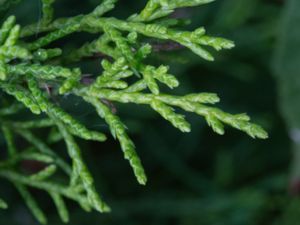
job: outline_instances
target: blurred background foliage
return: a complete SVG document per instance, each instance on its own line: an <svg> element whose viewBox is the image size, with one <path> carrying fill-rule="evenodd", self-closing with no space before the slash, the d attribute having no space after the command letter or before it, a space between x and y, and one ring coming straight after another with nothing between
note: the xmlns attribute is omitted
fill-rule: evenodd
<svg viewBox="0 0 300 225"><path fill-rule="evenodd" d="M190 28L205 26L209 34L225 37L235 41L236 49L217 53L215 63L206 62L185 49L175 49L161 48L152 57L153 62L157 64L162 63L171 65L173 74L178 75L181 85L177 92L184 93L201 91L218 93L222 99L220 107L232 113L248 112L254 121L264 126L271 136L267 141L253 140L239 132L229 129L225 136L219 136L211 131L200 117L187 115L192 123L192 133L182 134L148 109L134 106L116 105L118 112L127 124L149 176L149 183L145 188L137 185L130 169L120 153L118 143L111 139L104 143L81 142L85 158L95 178L98 189L114 209L111 214L86 213L71 203L71 224L152 225L298 225L300 220L300 152L300 63L300 0L219 0L211 4L191 9L185 9L175 12L174 16L193 19ZM0 224L36 224L20 197L6 181L1 180L0 193L9 202L13 202L8 210L0 211ZM4 13L1 20L11 14L15 14L19 23L23 25L36 21L41 17L39 0L23 0L17 7ZM97 0L63 0L56 3L56 17L71 16L88 12L100 2ZM67 95L61 102L78 118L93 126L106 126L96 116L90 108L83 106L80 101ZM144 7L146 0L120 0L116 9L110 14L121 18L125 18ZM35 195L39 197L43 207L47 212L50 225L61 224L50 199L38 191L32 190ZM96 74L99 70L100 57L84 61L79 64L86 73ZM66 48L75 48L91 37L75 35L58 43ZM64 146L55 146L58 151ZM1 139L1 149L5 146Z"/></svg>

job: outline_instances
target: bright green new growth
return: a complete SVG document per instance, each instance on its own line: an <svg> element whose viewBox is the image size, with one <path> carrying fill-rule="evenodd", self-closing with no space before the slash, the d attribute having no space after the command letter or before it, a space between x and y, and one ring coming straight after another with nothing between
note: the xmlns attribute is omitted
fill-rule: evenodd
<svg viewBox="0 0 300 225"><path fill-rule="evenodd" d="M253 138L267 138L267 133L259 126L249 122L250 118L245 114L233 115L211 106L219 101L219 97L212 93L200 93L178 96L162 93L160 89L161 83L172 89L179 86L179 82L175 76L169 73L169 67L164 65L157 66L149 65L144 61L152 52L151 44L141 44L141 39L145 37L176 42L186 47L204 59L210 61L214 59L206 47L211 47L217 50L233 48L234 43L226 39L207 36L203 27L192 32L175 29L169 21L168 17L176 8L196 6L211 2L211 0L149 0L145 8L138 14L134 14L126 20L102 16L114 8L116 0L105 0L90 14L52 20L54 0L42 0L43 17L39 23L39 31L36 30L36 23L22 28L17 24L14 16L7 18L0 30L0 88L6 94L12 96L15 100L0 109L0 118L3 135L7 143L7 159L0 161L0 176L11 181L20 193L32 213L41 224L48 222L42 210L28 190L28 186L48 192L54 203L62 220L68 222L69 216L64 197L78 202L82 208L88 211L92 209L107 213L110 209L97 193L92 176L81 154L81 150L75 140L75 136L86 140L105 141L107 137L103 133L89 129L54 102L43 88L43 84L55 84L53 93L59 96L66 94L76 95L94 107L99 116L107 123L114 138L119 141L125 159L127 159L139 183L145 185L147 178L134 144L128 135L126 126L109 106L111 102L143 104L150 107L182 132L191 132L191 126L184 116L175 110L179 109L194 113L203 117L211 128L218 134L224 134L224 124L245 132ZM109 57L101 62L102 72L90 85L83 82L83 74L80 69L67 67L68 63L79 61L83 58L92 56L96 53L100 53ZM65 55L64 49L47 49L48 45L75 32L97 33L100 37ZM44 169L33 174L26 174L18 170L18 164L24 160L33 160L43 163ZM61 141L65 142L68 154L72 161L71 165L49 148L48 143ZM25 108L29 109L34 114L39 114L47 117L24 121L14 121L9 118ZM48 140L44 141L35 136L32 129L51 128ZM31 147L20 150L15 144L15 136L19 136L28 142ZM64 183L59 183L53 179L61 169L69 181ZM37 31L44 35L31 43L26 43L22 38L35 35ZM0 208L8 208L7 203L0 198ZM6 0L5 7L11 6Z"/></svg>

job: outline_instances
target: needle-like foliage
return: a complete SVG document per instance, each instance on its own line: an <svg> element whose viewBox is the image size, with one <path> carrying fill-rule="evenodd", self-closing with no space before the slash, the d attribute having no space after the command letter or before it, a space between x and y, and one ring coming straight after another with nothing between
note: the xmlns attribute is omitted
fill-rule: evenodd
<svg viewBox="0 0 300 225"><path fill-rule="evenodd" d="M163 41L171 41L187 48L205 60L213 61L214 58L208 49L222 50L234 47L234 43L226 39L206 35L205 29L201 27L193 31L187 31L173 27L168 17L176 8L196 6L211 2L211 0L149 0L144 9L139 13L129 16L127 20L102 16L115 7L116 0L105 0L89 14L66 18L54 18L54 0L42 0L42 17L37 32L35 23L21 28L16 22L16 17L10 16L4 21L0 31L0 89L9 99L0 109L0 119L3 135L7 144L7 158L0 161L0 176L12 182L37 220L44 225L47 221L46 217L33 195L28 191L30 187L47 191L53 201L63 222L68 222L69 218L68 210L64 202L65 197L77 202L87 211L94 209L100 212L111 211L95 189L93 177L81 154L82 150L76 142L75 136L84 140L105 141L107 135L99 131L90 130L53 100L42 86L52 84L51 92L57 99L67 94L79 97L92 106L99 115L99 119L106 122L112 135L119 143L125 159L129 162L139 183L145 186L147 178L140 158L125 124L110 106L113 102L146 105L156 111L160 116L182 132L191 132L191 125L182 113L184 111L196 114L203 118L216 133L224 135L224 124L240 130L255 138L267 139L267 134L261 127L250 122L250 118L245 114L232 115L214 106L220 99L215 93L196 93L180 96L164 93L161 89L161 84L173 89L181 84L175 75L169 73L169 67L165 65L156 66L147 63L146 58L152 53L152 46L145 42L151 38ZM98 66L103 71L88 83L84 82L83 73L80 68L71 68L70 64L97 53L106 56ZM76 32L97 34L98 38L67 53L61 48L48 48L48 45L55 46L55 41L66 37ZM19 166L23 160L38 161L44 165L43 169L32 174L24 173ZM47 144L64 140L67 153L71 160L71 165ZM10 118L26 108L35 115L32 120L17 121ZM35 135L34 130L44 128L51 130L49 140L45 141ZM30 146L25 149L19 149L15 138L23 138ZM65 182L61 183L55 179L61 169L65 177ZM17 1L6 1L1 4L7 9ZM0 198L0 208L5 209L9 205Z"/></svg>

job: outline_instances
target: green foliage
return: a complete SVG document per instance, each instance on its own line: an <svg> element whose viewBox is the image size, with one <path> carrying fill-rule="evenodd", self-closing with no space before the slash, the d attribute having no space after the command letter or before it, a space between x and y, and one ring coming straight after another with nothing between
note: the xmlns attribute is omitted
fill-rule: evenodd
<svg viewBox="0 0 300 225"><path fill-rule="evenodd" d="M8 207L6 202L1 199L0 200L0 208L2 209L6 209Z"/></svg>
<svg viewBox="0 0 300 225"><path fill-rule="evenodd" d="M300 42L298 38L300 34L299 29L295 29L297 25L300 20L300 15L296 12L299 7L299 2L294 0L290 0L285 11L284 16L282 21L282 25L278 42L278 46L276 49L274 60L274 70L276 77L278 81L281 105L281 109L284 114L288 124L292 128L296 128L300 127L299 118L298 116L300 111L300 108L298 104L299 87L299 83L296 81L298 77L299 66L298 62L300 58L300 54L298 50ZM290 35L285 35L287 31ZM291 49L295 49L295 51L291 51Z"/></svg>
<svg viewBox="0 0 300 225"><path fill-rule="evenodd" d="M300 42L299 38L300 32L297 28L300 21L300 16L296 9L300 7L299 1L290 0L287 5L283 15L283 18L281 22L280 35L278 39L278 43L273 60L273 68L276 79L277 80L279 96L279 105L292 139L293 151L294 149L291 176L291 182L297 181L300 177L299 159L300 161L299 152L299 139L298 134L300 126L300 122L299 118L300 108L298 102L300 97L299 73L300 65L299 67L300 53L299 48ZM285 35L288 31L289 35Z"/></svg>
<svg viewBox="0 0 300 225"><path fill-rule="evenodd" d="M37 23L20 28L16 23L16 19L13 15L5 20L0 31L0 87L3 92L14 97L7 105L0 109L0 119L4 137L7 143L7 159L0 162L0 176L7 179L13 183L38 221L43 224L48 221L35 199L27 189L31 187L46 191L54 201L62 221L67 222L69 218L64 198L76 201L86 211L94 209L100 212L110 212L109 208L96 191L93 178L82 156L81 150L76 141L75 136L85 140L106 141L106 136L100 131L90 130L53 100L52 94L58 98L63 98L65 94L77 96L91 105L108 126L114 138L119 141L124 156L129 162L139 183L145 186L147 178L133 142L127 133L126 126L110 106L111 102L147 105L182 132L191 132L191 126L182 113L187 112L201 116L216 133L224 135L224 124L247 133L251 137L264 139L268 137L267 133L259 126L250 122L250 118L245 114L230 114L210 105L219 102L219 97L213 93L203 93L189 94L181 96L165 93L161 83L172 89L179 87L179 82L175 76L169 73L169 67L165 65L156 66L149 64L147 58L153 52L150 43L144 43L148 38L175 42L187 48L204 59L210 61L215 60L209 49L221 50L234 48L233 42L226 39L206 35L205 29L201 27L193 31L184 31L167 23L168 16L178 8L195 6L211 2L211 0L151 0L139 14L134 14L124 21L113 17L103 17L104 14L114 8L116 0L105 0L89 14L66 18L53 19L53 0L42 0L43 15L36 31ZM96 53L101 53L110 59L103 59L101 63L102 72L89 84L84 83L84 74L80 68L74 68L72 64ZM59 134L54 140L64 140L71 161L71 165L50 148L47 142L34 135L31 129L48 128L56 129ZM55 41L68 36L76 32L97 34L97 38L79 48L66 53L64 49L54 48L47 48L48 44L55 45ZM18 167L21 162L27 159L43 163L44 168L33 174L26 174ZM17 114L25 108L38 115L24 121L13 121L10 116ZM30 147L24 150L16 146L14 136L19 136L28 142ZM49 97L41 85L50 83L54 89ZM62 182L55 178L60 177L59 170L64 172ZM0 199L0 208L7 208L6 203ZM28 37L37 40L29 41ZM40 38L34 37L41 34Z"/></svg>

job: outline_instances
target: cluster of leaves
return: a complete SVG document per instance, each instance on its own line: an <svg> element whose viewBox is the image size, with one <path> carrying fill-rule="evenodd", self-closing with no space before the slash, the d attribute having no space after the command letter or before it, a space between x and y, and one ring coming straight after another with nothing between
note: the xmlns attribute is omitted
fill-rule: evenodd
<svg viewBox="0 0 300 225"><path fill-rule="evenodd" d="M3 93L14 97L12 101L8 101L6 105L0 109L0 118L3 134L7 144L7 159L0 162L0 176L12 182L20 193L33 214L39 222L46 223L46 217L29 191L29 187L40 189L49 193L53 200L63 221L67 223L69 216L63 198L68 198L77 202L87 211L94 209L100 212L108 212L110 209L95 190L93 178L82 158L81 150L76 142L75 136L85 140L105 141L107 136L99 131L92 131L68 113L59 105L52 101L43 84L54 83L51 95L62 96L66 94L78 96L91 105L108 126L114 138L118 140L125 157L129 162L139 183L145 186L147 178L140 159L136 152L134 144L127 133L126 126L110 106L111 102L143 104L150 107L182 132L190 132L191 127L185 116L176 112L175 108L202 116L216 133L224 135L224 124L242 131L254 138L267 138L267 134L261 127L250 122L250 118L245 114L232 115L210 105L220 102L218 96L213 93L200 93L177 96L160 92L160 83L172 89L179 86L179 82L175 76L169 73L169 66L162 65L156 66L147 64L146 60L152 51L152 46L144 41L150 38L175 42L189 49L204 59L211 61L215 58L207 50L208 46L217 50L233 48L233 42L223 38L207 36L204 27L199 28L194 31L183 31L176 28L180 21L169 17L177 8L195 6L210 2L212 0L149 0L142 12L131 16L126 20L102 16L114 8L116 0L105 0L89 14L66 18L53 19L53 8L54 0L42 0L43 18L38 22L39 30L36 23L22 28L17 25L15 16L8 17L0 29L0 87ZM52 43L75 32L84 32L97 34L98 38L66 54L62 48L46 48ZM101 61L102 71L93 81L87 84L80 68L71 68L70 64L98 53L108 56ZM55 141L64 141L71 161L71 165L51 149L46 141L39 139L31 129L50 128L55 130ZM41 162L45 165L44 169L29 175L22 172L19 166L23 160L31 160ZM15 121L9 118L24 108L37 115L35 119L24 121ZM15 143L15 135L20 136L30 144L29 148L20 150ZM62 171L66 177L62 183L56 179L58 169ZM41 36L30 43L27 38L38 34ZM6 202L0 199L0 208L7 208Z"/></svg>

